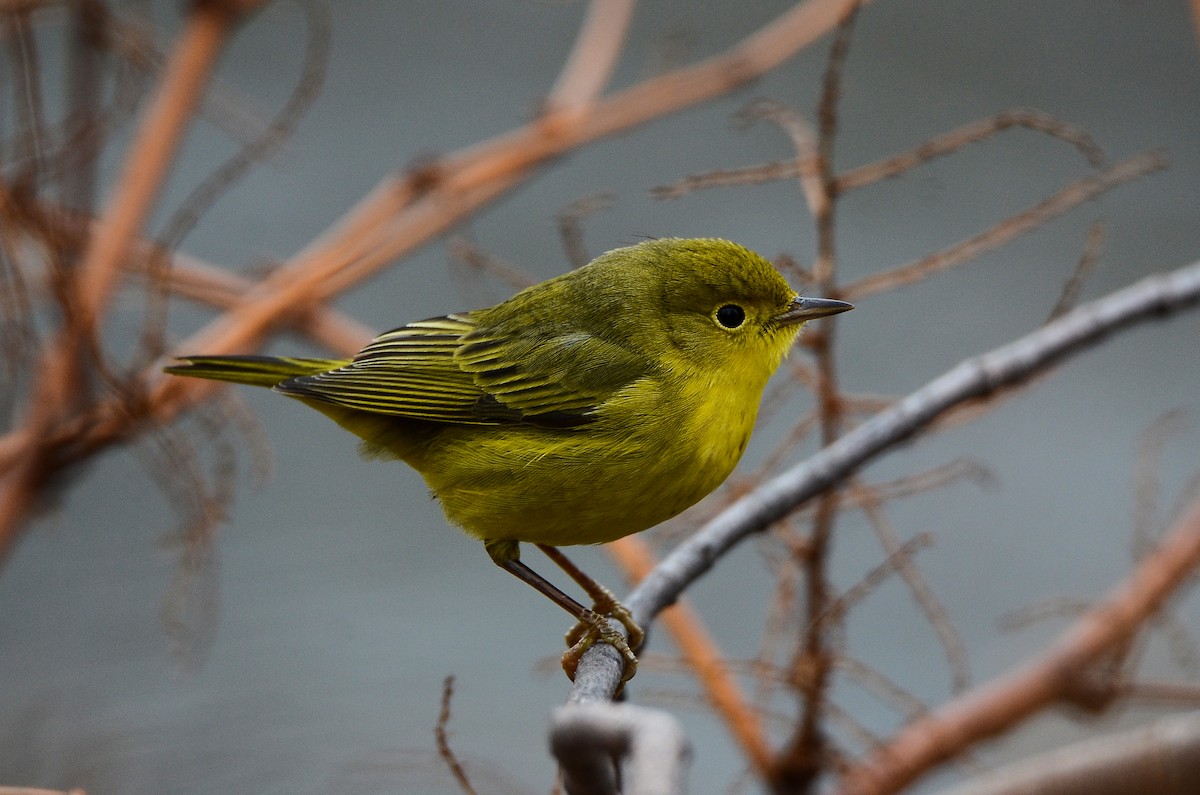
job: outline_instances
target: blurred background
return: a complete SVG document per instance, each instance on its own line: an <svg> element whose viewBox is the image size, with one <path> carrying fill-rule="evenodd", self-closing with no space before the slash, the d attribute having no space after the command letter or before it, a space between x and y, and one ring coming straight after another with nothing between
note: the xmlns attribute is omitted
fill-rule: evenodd
<svg viewBox="0 0 1200 795"><path fill-rule="evenodd" d="M456 677L449 738L481 792L549 792L555 774L543 740L549 712L569 691L556 662L569 621L557 608L493 566L478 543L448 526L414 471L358 458L355 440L308 409L262 390L237 392L259 424L237 449L236 497L214 543L214 558L179 606L180 551L170 540L179 518L132 450L96 459L8 555L0 578L0 784L130 793L456 791L433 745L444 678ZM1163 147L1171 167L1121 187L952 272L864 300L839 324L837 357L844 389L877 395L904 395L963 359L1017 338L1046 320L1099 218L1106 233L1084 300L1200 257L1200 57L1187 2L876 0L860 13L845 66L834 164L842 170L910 149L930 137L1016 107L1032 107L1085 129L1112 160ZM901 537L934 534L918 561L966 642L972 681L983 681L1035 651L1065 625L1061 619L1001 632L1002 617L1047 598L1098 598L1129 569L1135 521L1165 527L1177 498L1200 466L1200 313L1132 329L1073 360L991 413L894 452L865 471L874 482L967 458L988 475L890 504L889 514ZM530 119L562 67L586 8L581 2L365 2L329 4L332 47L321 91L283 148L225 193L182 244L187 254L255 275L301 249L388 174L504 132ZM828 36L765 77L722 98L576 149L452 233L540 280L568 267L556 220L572 203L604 192L612 202L581 222L588 255L652 236L720 236L810 265L815 255L814 227L795 180L694 192L675 200L654 199L650 190L690 174L791 159L789 138L771 123L740 130L735 114L760 97L787 104L814 120ZM838 270L843 283L910 261L989 227L1091 172L1079 152L1051 137L1016 128L844 198L837 211ZM613 88L722 51L787 9L789 2L650 1L638 6ZM336 300L337 307L375 330L504 299L513 288L471 272L439 238ZM892 580L860 605L846 624L849 650L933 705L951 693L945 658L905 589ZM217 94L229 106L270 117L299 80L307 27L297 4L270 4L239 30L221 61ZM655 633L631 699L668 708L683 721L695 749L692 792L754 791L740 754L675 664L666 634ZM727 655L738 660L757 653L773 584L753 543L744 545L688 593ZM1162 713L1135 705L1097 720L1048 716L988 748L977 760L988 765ZM155 219L159 221L238 146L222 127L218 101L189 134ZM883 557L866 522L850 512L837 525L833 581L848 589ZM1144 677L1177 680L1195 675L1197 641L1184 632L1154 637L1145 650ZM851 683L837 685L837 705L882 734L903 722L897 711ZM113 10L144 23L164 50L180 28L178 3L128 2ZM64 32L51 23L36 28L48 107L60 101ZM597 579L628 590L601 550L584 548L572 556ZM171 307L170 333L182 339L213 314L182 303ZM1153 472L1137 503L1135 471L1149 432L1164 440L1143 472ZM123 160L128 130L105 150L101 195ZM1195 595L1178 605L1179 629L1200 630ZM306 340L282 337L269 352L317 354ZM772 429L760 428L745 467L767 454ZM796 705L783 696L770 705L784 731ZM255 476L265 446L274 462L269 478ZM931 777L917 791L932 791L958 774Z"/></svg>

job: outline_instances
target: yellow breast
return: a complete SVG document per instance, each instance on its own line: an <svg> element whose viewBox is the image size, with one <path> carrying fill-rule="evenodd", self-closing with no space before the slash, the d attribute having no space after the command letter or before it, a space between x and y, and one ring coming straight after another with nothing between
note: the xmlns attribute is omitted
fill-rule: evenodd
<svg viewBox="0 0 1200 795"><path fill-rule="evenodd" d="M702 394L683 394L652 379L643 379L605 406L604 412L581 433L571 429L508 428L503 435L488 433L488 427L447 427L417 456L402 456L423 475L449 518L469 533L484 540L507 539L560 546L606 542L643 530L674 516L699 501L723 482L739 461L753 427L761 387L751 395L689 380L690 390L706 389Z"/></svg>

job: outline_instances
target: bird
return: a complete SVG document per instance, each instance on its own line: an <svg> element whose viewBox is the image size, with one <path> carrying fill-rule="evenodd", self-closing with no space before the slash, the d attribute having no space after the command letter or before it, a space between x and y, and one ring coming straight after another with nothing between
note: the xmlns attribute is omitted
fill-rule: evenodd
<svg viewBox="0 0 1200 795"><path fill-rule="evenodd" d="M635 673L644 632L612 593L577 568L558 547L609 542L647 529L678 514L716 489L736 467L750 439L764 388L794 344L805 322L851 310L849 302L800 296L766 258L738 244L717 238L658 238L609 251L583 266L525 289L495 306L419 320L379 335L350 360L252 355L183 355L164 370L170 374L266 387L319 411L360 439L364 456L399 459L420 473L450 522L481 541L492 561L548 597L578 620L568 635L563 667L572 681L582 653L598 640L612 644L625 660L621 686ZM520 559L520 543L536 545L593 599L590 609L550 583ZM629 639L607 622L609 616L625 627Z"/></svg>

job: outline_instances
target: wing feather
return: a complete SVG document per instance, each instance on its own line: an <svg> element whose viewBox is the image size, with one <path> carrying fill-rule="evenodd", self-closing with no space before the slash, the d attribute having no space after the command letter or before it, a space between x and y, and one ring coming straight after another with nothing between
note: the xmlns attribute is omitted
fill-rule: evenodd
<svg viewBox="0 0 1200 795"><path fill-rule="evenodd" d="M511 321L489 324L480 320L485 313L462 313L416 322L380 335L344 367L285 380L275 388L291 396L314 399L368 412L436 422L475 424L527 424L551 427L571 427L589 422L598 408L616 392L647 374L644 361L619 344L582 331L536 332Z"/></svg>

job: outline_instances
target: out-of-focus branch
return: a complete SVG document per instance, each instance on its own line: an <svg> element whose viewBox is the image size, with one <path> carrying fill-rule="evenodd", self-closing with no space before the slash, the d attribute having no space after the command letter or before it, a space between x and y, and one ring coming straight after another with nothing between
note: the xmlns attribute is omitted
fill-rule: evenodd
<svg viewBox="0 0 1200 795"><path fill-rule="evenodd" d="M690 746L678 722L667 713L642 707L603 703L575 704L558 708L553 715L549 743L562 771L564 786L568 795L684 795L686 788L686 768L691 756ZM622 761L620 776L614 768L614 760Z"/></svg>
<svg viewBox="0 0 1200 795"><path fill-rule="evenodd" d="M814 456L771 479L737 500L674 550L623 601L643 627L718 561L730 548L749 535L762 530L877 457L922 431L948 412L974 400L983 400L1029 380L1067 357L1135 323L1166 317L1200 303L1200 261L1168 273L1154 275L1102 298L1082 305L1022 338L980 356L965 361L852 430ZM588 681L584 675L602 672L585 665L588 655L608 647L598 643L582 660L575 688L595 692L614 693L620 670L614 671L610 681Z"/></svg>
<svg viewBox="0 0 1200 795"><path fill-rule="evenodd" d="M258 4L253 1L224 2L194 2L177 46L160 83L158 93L144 115L117 188L97 228L63 293L68 303L61 308L67 321L56 340L46 346L40 357L36 380L30 389L23 426L5 437L19 439L14 458L0 463L0 560L11 546L20 523L37 502L42 488L69 464L69 456L53 441L60 424L82 400L85 384L83 365L85 352L95 341L99 319L118 281L122 263L158 193L189 120L194 113L220 50L242 15Z"/></svg>
<svg viewBox="0 0 1200 795"><path fill-rule="evenodd" d="M1067 792L1087 793L1091 795L1129 795L1133 793L1153 793L1157 795L1193 795L1200 790L1200 715L1194 713L1165 719L1132 730L1091 739L999 768L965 784L942 791L937 795L1060 795Z"/></svg>
<svg viewBox="0 0 1200 795"><path fill-rule="evenodd" d="M832 190L838 195L897 176L931 160L957 152L970 144L984 140L1002 131L1018 128L1039 132L1059 139L1075 147L1093 168L1100 169L1107 163L1105 155L1085 131L1036 109L1016 108L933 137L905 152L854 168L833 177ZM751 185L797 177L802 179L809 207L814 209L811 181L814 175L810 157L803 155L794 159L734 169L721 169L686 176L673 183L652 188L651 195L660 199L676 199L694 191L736 185ZM749 120L767 118L780 124L790 135L799 152L815 149L815 135L808 124L797 113L777 103L759 100L752 104L742 115Z"/></svg>
<svg viewBox="0 0 1200 795"><path fill-rule="evenodd" d="M81 324L86 330L96 322L119 280L122 261L156 198L182 140L185 128L197 109L220 52L243 14L257 4L217 2L194 2L183 32L168 62L157 93L145 113L129 149L130 154L82 262L76 299Z"/></svg>
<svg viewBox="0 0 1200 795"><path fill-rule="evenodd" d="M616 65L636 0L591 0L585 20L566 63L547 99L547 112L576 112L596 98L607 84Z"/></svg>
<svg viewBox="0 0 1200 795"><path fill-rule="evenodd" d="M1029 108L1016 108L928 139L914 149L880 161L855 168L839 175L836 180L837 191L843 192L897 176L923 163L958 151L969 144L982 141L1002 131L1017 128L1043 133L1074 146L1093 168L1100 169L1105 165L1107 159L1101 149L1087 132L1076 126L1059 120L1040 110Z"/></svg>
<svg viewBox="0 0 1200 795"><path fill-rule="evenodd" d="M1200 563L1200 500L1161 542L1107 598L1079 619L1048 651L911 723L844 777L839 791L847 795L881 795L898 791L938 763L956 756L979 741L1001 733L1032 714L1055 703L1070 702L1097 662L1126 645L1144 622L1158 610L1175 589ZM1140 787L1138 791L1157 791L1150 787Z"/></svg>
<svg viewBox="0 0 1200 795"><path fill-rule="evenodd" d="M166 270L165 279L167 289L174 295L216 308L225 309L239 305L244 295L255 286L253 282L226 269L176 251L171 257L171 266ZM375 336L375 331L353 318L327 306L318 305L294 319L293 328L327 349L347 357L353 356ZM134 257L136 264L145 264L145 257Z"/></svg>

